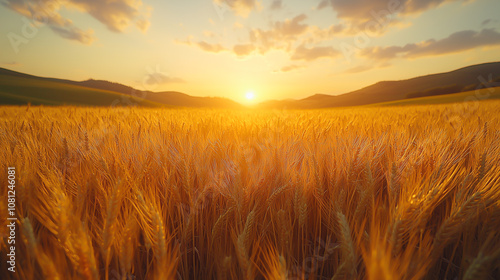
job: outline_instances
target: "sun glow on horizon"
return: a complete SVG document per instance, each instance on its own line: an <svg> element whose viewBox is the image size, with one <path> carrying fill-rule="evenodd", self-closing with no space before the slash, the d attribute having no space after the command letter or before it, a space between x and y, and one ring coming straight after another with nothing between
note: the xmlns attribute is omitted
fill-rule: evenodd
<svg viewBox="0 0 500 280"><path fill-rule="evenodd" d="M8 24L0 24L0 34L8 34L0 43L0 67L31 75L77 81L91 79L108 81L125 85L141 91L167 92L172 91L198 97L222 97L247 105L256 105L267 100L303 99L318 93L332 95L348 93L382 81L403 80L431 74L448 72L468 66L497 61L500 48L500 21L496 11L500 10L500 0L467 1L446 0L424 2L443 4L402 5L393 5L392 1L351 1L349 5L330 1L312 4L306 1L283 1L217 0L203 1L201 8L193 9L190 1L164 1L126 0L92 1L88 0L64 1L64 6L45 4L52 1L16 0L4 0L0 6L0 18ZM40 26L35 11L45 11L53 19ZM396 19L382 23L383 15ZM447 22L437 29L433 23ZM31 22L23 22L18 19L26 16Z"/></svg>
<svg viewBox="0 0 500 280"><path fill-rule="evenodd" d="M248 91L245 95L246 100L249 101L253 101L255 98L255 93L252 91Z"/></svg>

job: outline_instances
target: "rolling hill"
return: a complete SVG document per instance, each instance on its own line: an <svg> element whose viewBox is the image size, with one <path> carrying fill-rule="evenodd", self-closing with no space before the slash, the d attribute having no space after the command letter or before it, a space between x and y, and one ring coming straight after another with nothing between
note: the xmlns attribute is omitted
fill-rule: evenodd
<svg viewBox="0 0 500 280"><path fill-rule="evenodd" d="M418 97L418 93L432 92L433 89L456 87L464 89L474 89L482 82L478 79L482 77L487 80L491 75L494 80L500 78L500 62L494 62L471 66L444 73L428 75L400 81L383 81L361 89L344 94L334 96L322 94L318 94L299 100L275 100L261 103L258 107L265 108L313 109L318 108L339 107L364 105L402 100L406 99L413 94Z"/></svg>
<svg viewBox="0 0 500 280"><path fill-rule="evenodd" d="M53 78L40 77L0 68L0 104L19 105L30 103L34 105L65 105L107 106L116 105L163 106L196 107L227 108L243 108L241 104L225 98L209 97L200 97L192 96L179 92L170 91L162 92L140 91L128 86L107 81L90 79L85 81L75 81Z"/></svg>
<svg viewBox="0 0 500 280"><path fill-rule="evenodd" d="M484 88L477 91L475 90L456 93L452 94L448 94L433 96L414 98L405 99L387 102L371 104L364 106L395 106L418 105L445 104L450 103L459 103L461 102L468 103L476 101L500 99L500 87L495 87L493 88Z"/></svg>
<svg viewBox="0 0 500 280"><path fill-rule="evenodd" d="M241 104L225 98L192 96L181 92L169 91L162 92L140 91L128 86L107 81L90 79L85 81L75 81L53 78L40 77L0 68L0 104L20 105L30 103L36 105L75 105L98 106L125 105L228 108L245 108ZM447 103L455 100L459 102L461 94L454 95L455 91L466 92L481 87L481 82L492 78L496 81L493 85L500 85L500 62L494 62L475 65L444 73L428 75L400 81L383 81L361 89L340 95L316 94L303 99L297 100L290 99L269 101L258 104L256 108L279 109L311 109L335 107L356 106L374 104L406 104L427 102L434 103L442 102ZM433 96L437 98L428 98Z"/></svg>
<svg viewBox="0 0 500 280"><path fill-rule="evenodd" d="M72 105L101 106L124 105L120 100L128 100L132 103L140 106L153 107L163 106L162 104L139 98L127 96L123 94L105 90L98 89L94 89L76 85L41 79L35 79L18 75L14 76L4 75L0 75L0 104L13 105L24 105L29 103L35 105Z"/></svg>

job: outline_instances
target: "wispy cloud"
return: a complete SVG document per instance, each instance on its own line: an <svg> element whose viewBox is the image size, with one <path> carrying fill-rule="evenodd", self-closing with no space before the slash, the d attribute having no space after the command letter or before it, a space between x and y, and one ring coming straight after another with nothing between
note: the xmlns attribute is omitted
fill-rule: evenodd
<svg viewBox="0 0 500 280"><path fill-rule="evenodd" d="M217 53L228 50L226 48L219 44L211 44L204 41L200 41L196 43L193 44L199 47L201 49L207 52Z"/></svg>
<svg viewBox="0 0 500 280"><path fill-rule="evenodd" d="M90 29L86 31L83 31L73 26L69 27L51 26L50 25L51 30L52 30L61 37L66 39L73 40L77 41L83 44L90 44L94 41L93 30Z"/></svg>
<svg viewBox="0 0 500 280"><path fill-rule="evenodd" d="M318 8L332 8L340 21L326 26L311 24L307 13L301 13L289 18L269 21L266 26L253 27L247 26L247 40L242 37L243 28L234 28L238 38L237 42L226 42L227 46L218 44L216 38L207 36L202 40L190 40L184 43L198 48L206 52L215 53L227 52L239 58L251 56L256 54L265 55L273 51L279 51L285 53L289 59L287 65L273 72L288 72L304 67L297 65L297 61L310 62L322 59L336 59L341 56L342 45L337 43L339 38L355 38L363 24L375 23L381 26L391 26L395 24L406 24L404 18L408 15L415 15L456 0L354 0L350 1L338 0L326 0L320 2ZM394 45L356 48L356 52L359 57L365 59L363 65L347 69L343 73L359 73L381 67L388 67L393 59L402 58L410 59L428 56L436 56L465 51L476 48L497 45L499 33L493 29L485 29L478 31L467 30L454 33L447 38L430 40L419 42L409 42L408 44ZM255 9L261 2L248 0L244 1L214 0L234 8ZM276 15L280 14L284 4L283 0L276 0L267 2L266 9L270 12L276 11ZM491 20L483 22L483 26L491 24Z"/></svg>
<svg viewBox="0 0 500 280"><path fill-rule="evenodd" d="M483 27L490 25L493 25L499 22L498 20L492 19L488 19L484 20L481 24L482 28Z"/></svg>
<svg viewBox="0 0 500 280"><path fill-rule="evenodd" d="M254 45L252 44L238 44L240 45L236 45L233 47L233 51L238 57L242 57L247 56L253 52L256 49Z"/></svg>
<svg viewBox="0 0 500 280"><path fill-rule="evenodd" d="M445 3L463 1L465 0L351 0L347 1L343 0L322 0L317 7L317 9L323 9L329 7L335 12L338 18L342 20L350 26L349 33L355 33L362 30L369 29L381 33L385 31L387 27L399 23L401 18L403 18L407 15L420 13L430 9L435 8Z"/></svg>
<svg viewBox="0 0 500 280"><path fill-rule="evenodd" d="M247 17L250 12L254 9L258 7L259 3L255 0L213 0L216 5L226 5L238 15L240 16Z"/></svg>
<svg viewBox="0 0 500 280"><path fill-rule="evenodd" d="M308 18L305 14L300 14L291 19L286 19L282 21L276 21L271 24L271 28L267 29L254 28L249 31L249 36L250 42L257 46L260 53L264 54L271 50L280 49L290 49L297 40L299 40L299 36L303 35L307 32L309 25L303 22Z"/></svg>
<svg viewBox="0 0 500 280"><path fill-rule="evenodd" d="M122 32L131 25L135 25L142 31L146 31L149 25L149 21L147 19L149 16L147 11L140 12L143 5L142 0L133 0L135 1L127 0L68 0L69 3L75 6L83 12L86 12L105 25L106 25L109 30L116 32Z"/></svg>
<svg viewBox="0 0 500 280"><path fill-rule="evenodd" d="M4 62L0 64L10 67L14 67L21 66L22 64L18 62L14 61L6 61L8 62Z"/></svg>
<svg viewBox="0 0 500 280"><path fill-rule="evenodd" d="M340 18L361 19L368 19L372 17L372 13L376 13L381 11L394 12L405 14L410 14L422 12L436 7L444 3L462 1L464 0L352 0L348 1L342 0L323 0L318 4L318 9L322 9L327 7L331 7L336 12Z"/></svg>
<svg viewBox="0 0 500 280"><path fill-rule="evenodd" d="M365 64L363 65L359 65L348 69L343 73L350 74L355 74L367 71L374 69L374 65Z"/></svg>
<svg viewBox="0 0 500 280"><path fill-rule="evenodd" d="M91 44L94 40L93 32L91 29L83 30L75 26L72 21L62 16L58 13L65 3L65 1L49 0L43 2L39 1L21 0L4 0L1 4L27 18L37 24L46 24L55 33L63 38L77 41L84 44Z"/></svg>
<svg viewBox="0 0 500 280"><path fill-rule="evenodd" d="M279 72L283 73L290 72L296 70L301 69L305 67L304 65L290 64L292 65L289 65L285 66L278 70L274 71L275 73L279 73Z"/></svg>
<svg viewBox="0 0 500 280"><path fill-rule="evenodd" d="M423 42L407 44L403 46L371 47L361 51L361 55L367 58L378 60L389 60L400 57L407 58L416 58L428 56L435 56L461 52L481 47L500 45L500 33L493 29L484 29L480 31L466 30L454 33L445 38L439 40L431 39Z"/></svg>
<svg viewBox="0 0 500 280"><path fill-rule="evenodd" d="M382 46L368 47L359 51L359 56L365 59L364 64L346 70L344 73L351 74L367 71L377 68L382 68L390 66L395 59L417 59L422 57L437 56L445 55L463 52L478 48L500 46L500 33L493 29L483 29L480 31L466 30L453 33L447 37L440 40L432 39L416 43L411 43L401 46Z"/></svg>
<svg viewBox="0 0 500 280"><path fill-rule="evenodd" d="M340 55L340 52L332 47L322 47L320 46L308 48L306 46L302 45L295 49L291 57L292 60L299 60L310 61L315 60L321 58L333 58Z"/></svg>
<svg viewBox="0 0 500 280"><path fill-rule="evenodd" d="M283 5L282 0L274 0L271 4L270 9L273 10L278 10L283 8Z"/></svg>
<svg viewBox="0 0 500 280"><path fill-rule="evenodd" d="M175 83L184 83L185 81L186 80L177 77L173 77L163 73L153 72L155 73L152 73L148 74L144 81L146 85L150 86L153 85L159 85Z"/></svg>
<svg viewBox="0 0 500 280"><path fill-rule="evenodd" d="M239 58L248 56L257 53L263 55L273 50L280 50L288 53L291 60L299 60L310 61L326 57L335 57L340 53L332 47L320 46L326 40L331 40L333 36L343 32L344 28L342 25L332 25L324 29L314 25L306 24L307 14L300 14L292 18L276 21L270 23L268 29L258 28L250 29L248 33L248 41L239 43L227 48L216 43L212 43L201 41L194 43L190 40L177 42L198 47L206 52L217 53L224 51L229 51Z"/></svg>
<svg viewBox="0 0 500 280"><path fill-rule="evenodd" d="M84 44L91 44L95 38L91 29L84 30L74 25L72 21L61 14L62 9L71 8L90 15L106 26L110 30L114 32L122 32L131 25L135 25L140 30L144 32L148 29L150 23L148 19L149 15L148 9L143 6L142 0L47 0L43 1L31 0L3 0L2 5L30 19L34 19L38 23L44 23L48 25L50 29L63 38L80 42Z"/></svg>
<svg viewBox="0 0 500 280"><path fill-rule="evenodd" d="M210 43L202 40L195 42L194 43L191 35L188 39L184 40L175 40L175 43L180 44L197 47L202 50L206 52L213 53L221 53L219 52L229 51L228 49L220 44L216 43Z"/></svg>

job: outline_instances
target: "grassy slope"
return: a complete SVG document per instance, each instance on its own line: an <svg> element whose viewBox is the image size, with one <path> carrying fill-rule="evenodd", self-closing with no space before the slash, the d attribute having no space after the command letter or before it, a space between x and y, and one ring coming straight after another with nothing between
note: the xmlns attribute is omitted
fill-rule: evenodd
<svg viewBox="0 0 500 280"><path fill-rule="evenodd" d="M123 94L127 96L131 96L168 106L189 107L231 108L235 109L244 108L241 104L226 98L191 96L183 93L171 91L160 92L140 91L128 86L117 83L107 81L99 80L74 81L62 79L40 77L14 71L2 68L0 68L0 77L9 77L22 78L37 81L51 82L66 86L66 85L80 87L93 91L95 90ZM47 100L41 103L37 98L30 98L27 102L24 96L19 97L14 94L14 96L5 93L0 96L0 103L5 104L25 104L29 102L39 104L45 104L58 105L62 103L57 100ZM11 88L11 92L18 92L18 89ZM128 100L120 103L125 106ZM0 82L0 91L2 91L3 86Z"/></svg>
<svg viewBox="0 0 500 280"><path fill-rule="evenodd" d="M424 91L435 88L456 85L464 87L479 83L479 78L489 79L490 73L493 79L500 77L500 62L494 62L470 66L444 73L432 74L399 81L382 81L358 90L343 94L334 96L322 94L318 94L299 100L277 100L260 103L258 107L265 108L311 109L366 105L387 102L405 100L407 95L414 92Z"/></svg>
<svg viewBox="0 0 500 280"><path fill-rule="evenodd" d="M129 101L134 104L150 107L163 106L160 104L138 98L129 97L125 95L109 91L89 88L73 85L65 84L57 82L23 77L19 77L4 75L0 75L0 99L2 104L19 105L23 105L29 102L34 105L65 105L110 106L114 104L119 105L125 105Z"/></svg>
<svg viewBox="0 0 500 280"><path fill-rule="evenodd" d="M481 89L478 91L471 91L445 95L407 99L395 101L381 103L371 104L366 106L394 106L417 105L442 104L452 103L469 102L475 100L487 100L500 99L500 87L493 88Z"/></svg>

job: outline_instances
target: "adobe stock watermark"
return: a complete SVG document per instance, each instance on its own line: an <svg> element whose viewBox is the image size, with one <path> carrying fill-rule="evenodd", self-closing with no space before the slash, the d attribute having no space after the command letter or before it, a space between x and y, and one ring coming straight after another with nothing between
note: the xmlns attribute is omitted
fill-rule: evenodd
<svg viewBox="0 0 500 280"><path fill-rule="evenodd" d="M340 49L348 62L348 63L352 63L352 57L355 53L368 46L372 40L372 38L383 32L396 17L397 14L403 10L404 6L400 0L389 0L386 9L383 9L377 12L373 10L370 13L372 20L369 21L362 26L362 30L358 31L356 36L354 36L352 43L342 42L340 44Z"/></svg>
<svg viewBox="0 0 500 280"><path fill-rule="evenodd" d="M125 272L123 274L119 274L121 273L115 269L111 269L108 275L108 276L110 280L135 280L136 278L136 276L132 274ZM105 268L103 268L99 271L103 274L105 273Z"/></svg>
<svg viewBox="0 0 500 280"><path fill-rule="evenodd" d="M220 21L222 21L226 18L224 16L226 12L230 10L230 8L228 5L228 4L221 0L217 0L219 1L212 1L212 4L214 9L218 16Z"/></svg>
<svg viewBox="0 0 500 280"><path fill-rule="evenodd" d="M49 18L55 15L55 10L48 5L59 5L59 1L43 1L39 0L36 4L36 9L31 7L31 19L25 16L20 17L20 22L21 22L19 32L8 32L7 37L13 50L17 55L20 51L21 45L25 45L35 38L39 31L39 29L49 22Z"/></svg>
<svg viewBox="0 0 500 280"><path fill-rule="evenodd" d="M16 224L17 220L16 215L16 190L15 192L16 184L16 171L15 167L8 167L7 172L7 202L8 212L7 223L6 227L8 228L7 249L7 257L8 271L12 272L16 272Z"/></svg>
<svg viewBox="0 0 500 280"><path fill-rule="evenodd" d="M325 263L335 250L340 247L340 243L332 243L329 235L325 241L320 237L316 244L310 248L309 256L304 259L303 265L297 265L292 268L291 274L289 278L290 280L307 279L311 278L320 268L322 263ZM316 275L316 280L319 276ZM319 279L324 279L321 276Z"/></svg>
<svg viewBox="0 0 500 280"><path fill-rule="evenodd" d="M479 83L474 91L474 94L466 96L462 102L456 103L452 106L451 110L446 112L445 118L452 122L460 122L464 119L469 118L473 112L479 108L479 101L484 100L490 98L492 94L498 90L497 87L500 87L500 82L495 81L492 73L490 73L487 78L481 75L477 77Z"/></svg>

